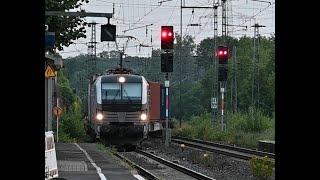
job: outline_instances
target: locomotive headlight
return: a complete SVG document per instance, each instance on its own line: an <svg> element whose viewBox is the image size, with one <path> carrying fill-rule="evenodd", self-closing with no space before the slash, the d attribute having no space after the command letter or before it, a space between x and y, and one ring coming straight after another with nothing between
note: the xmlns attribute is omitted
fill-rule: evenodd
<svg viewBox="0 0 320 180"><path fill-rule="evenodd" d="M147 119L147 115L144 113L142 113L140 117L142 121L143 119L143 121Z"/></svg>
<svg viewBox="0 0 320 180"><path fill-rule="evenodd" d="M101 121L103 119L103 115L100 113L99 112L96 116L97 119Z"/></svg>
<svg viewBox="0 0 320 180"><path fill-rule="evenodd" d="M124 83L125 82L125 78L121 76L121 77L118 78L118 80L120 83Z"/></svg>

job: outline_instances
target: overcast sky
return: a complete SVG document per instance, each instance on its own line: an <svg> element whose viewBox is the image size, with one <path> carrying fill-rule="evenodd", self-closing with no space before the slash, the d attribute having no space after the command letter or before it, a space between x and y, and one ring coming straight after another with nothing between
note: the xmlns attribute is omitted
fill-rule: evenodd
<svg viewBox="0 0 320 180"><path fill-rule="evenodd" d="M137 38L137 40L130 40L124 52L130 56L151 56L152 47L142 47L139 49L138 44L153 45L154 49L160 48L160 28L164 25L170 25L174 26L174 31L180 33L180 6L181 0L91 0L80 8L88 12L93 12L112 13L113 9L113 2L115 11L114 16L109 22L117 26L117 35L128 35ZM235 37L248 36L253 36L254 33L252 25L258 23L267 26L259 29L261 36L269 36L275 32L275 7L274 0L270 1L258 0L259 1L247 0L227 0L228 4L228 24L235 25L248 26L246 31L244 27L236 26L228 26L228 35ZM213 9L183 9L182 35L190 35L194 37L197 44L202 40L209 37L213 37ZM76 40L74 44L64 48L60 53L63 58L71 57L88 53L88 48L86 43L91 40L91 28L87 27L87 39L83 38ZM97 23L96 30L97 54L103 51L107 51L116 50L115 42L100 42L100 26L107 23L107 18L100 18L86 17L85 20L89 23L93 21ZM185 0L184 6L212 6L214 0ZM221 27L222 8L218 7L218 33L220 36L222 32ZM118 46L122 48L126 43L127 39L117 39ZM188 24L195 24L196 22L202 26L188 26ZM153 24L147 28L147 34L145 25ZM128 29L144 26L133 30ZM159 1L167 1L160 4ZM124 34L123 30L128 30ZM151 44L151 34L153 41Z"/></svg>

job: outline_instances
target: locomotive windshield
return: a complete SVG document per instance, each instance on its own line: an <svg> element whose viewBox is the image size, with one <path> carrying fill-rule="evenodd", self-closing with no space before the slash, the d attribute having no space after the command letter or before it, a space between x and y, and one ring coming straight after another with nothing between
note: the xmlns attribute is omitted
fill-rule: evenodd
<svg viewBox="0 0 320 180"><path fill-rule="evenodd" d="M121 99L121 94L120 92L121 88L119 83L102 83L102 99L105 100L103 99L112 100L116 100Z"/></svg>
<svg viewBox="0 0 320 180"><path fill-rule="evenodd" d="M141 100L141 94L142 96L141 87L141 83L122 83L124 84L116 83L102 83L102 100L130 100L128 101L137 100Z"/></svg>
<svg viewBox="0 0 320 180"><path fill-rule="evenodd" d="M141 83L125 83L127 84L123 84L123 89L122 87L123 95L123 99L134 100L141 100Z"/></svg>

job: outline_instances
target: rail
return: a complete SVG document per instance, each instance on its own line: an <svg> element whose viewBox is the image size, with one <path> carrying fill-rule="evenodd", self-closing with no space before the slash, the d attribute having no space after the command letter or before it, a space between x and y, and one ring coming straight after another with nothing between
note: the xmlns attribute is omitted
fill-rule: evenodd
<svg viewBox="0 0 320 180"><path fill-rule="evenodd" d="M182 166L178 164L173 163L169 161L155 155L142 150L137 149L136 152L143 155L148 157L163 164L168 166L181 172L197 179L202 180L216 180L212 178L205 175L192 170Z"/></svg>
<svg viewBox="0 0 320 180"><path fill-rule="evenodd" d="M275 158L275 154L256 150L252 149L243 148L235 146L221 144L213 142L205 141L197 139L189 139L189 138L173 136L172 138L172 142L183 144L200 149L218 153L238 158L247 160L251 159L254 155L262 157L266 156L273 159Z"/></svg>

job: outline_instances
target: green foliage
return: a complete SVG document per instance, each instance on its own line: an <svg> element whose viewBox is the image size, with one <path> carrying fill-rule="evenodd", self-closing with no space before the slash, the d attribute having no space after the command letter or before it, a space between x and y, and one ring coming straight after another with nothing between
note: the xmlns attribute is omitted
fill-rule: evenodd
<svg viewBox="0 0 320 180"><path fill-rule="evenodd" d="M250 166L254 176L258 178L258 179L265 180L270 179L273 173L274 164L272 160L270 158L266 157L261 158L259 157L254 156L250 161Z"/></svg>
<svg viewBox="0 0 320 180"><path fill-rule="evenodd" d="M184 124L184 126L180 129L174 129L173 132L174 135L200 139L207 140L217 140L222 141L227 140L228 134L224 132L219 131L217 127L213 127L211 123L211 120L210 113L204 113L203 115L197 116L192 117L190 122L188 124Z"/></svg>
<svg viewBox="0 0 320 180"><path fill-rule="evenodd" d="M264 115L259 111L255 111L253 115L256 121L252 121L250 114L246 113L240 113L240 112L233 114L230 113L226 115L227 123L227 131L220 131L220 124L216 124L212 125L212 118L210 113L204 113L199 116L192 117L190 122L182 124L182 128L177 128L173 130L173 134L177 136L181 136L206 140L211 141L222 141L244 147L251 148L257 148L258 144L258 140L265 139L274 140L274 120Z"/></svg>
<svg viewBox="0 0 320 180"><path fill-rule="evenodd" d="M101 143L96 143L97 148L102 151L106 152L112 155L112 153L117 152L117 149L115 147L111 146L107 146Z"/></svg>
<svg viewBox="0 0 320 180"><path fill-rule="evenodd" d="M82 140L85 136L85 132L84 125L82 121L83 118L82 105L80 98L75 95L72 91L68 80L64 74L63 72L59 72L58 75L58 86L60 93L61 100L63 109L63 113L59 121L59 138L61 142L73 142L77 140Z"/></svg>
<svg viewBox="0 0 320 180"><path fill-rule="evenodd" d="M49 27L48 31L53 32L55 32L56 36L55 35L56 41L55 45L59 50L63 50L62 46L68 46L72 44L72 40L75 40L82 37L84 38L86 37L85 32L86 34L85 28L86 22L79 17L56 16L47 16L45 22ZM79 8L83 3L83 2L87 3L90 1L86 0L45 0L45 10L48 11L64 11L76 8Z"/></svg>
<svg viewBox="0 0 320 180"><path fill-rule="evenodd" d="M61 118L61 124L62 122L61 129L65 132L72 138L81 139L85 137L85 132L84 125L82 120L82 116L80 100L78 98L71 106L70 110L65 113Z"/></svg>
<svg viewBox="0 0 320 180"><path fill-rule="evenodd" d="M96 145L99 150L105 151L106 149L106 148L103 144L99 143L96 144Z"/></svg>
<svg viewBox="0 0 320 180"><path fill-rule="evenodd" d="M252 109L254 108L250 107L250 112L248 113L238 113L230 114L228 117L229 125L229 129L231 129L237 132L254 133L259 133L263 132L267 129L270 128L274 128L274 123L271 118L268 117L264 115L263 114L260 110Z"/></svg>
<svg viewBox="0 0 320 180"><path fill-rule="evenodd" d="M67 143L71 143L75 142L75 139L70 137L69 134L65 133L65 131L60 131L59 132L59 142ZM60 130L60 128L58 129Z"/></svg>
<svg viewBox="0 0 320 180"><path fill-rule="evenodd" d="M229 59L227 89L225 96L225 107L227 111L232 111L233 104L234 90L231 90L231 83L235 74L237 77L237 108L234 112L241 112L243 118L236 114L239 122L236 128L239 129L246 134L265 133L267 119L272 117L272 114L275 110L274 105L275 95L275 66L274 43L274 37L269 38L261 37L260 44L260 63L258 64L260 73L259 79L260 85L260 90L259 103L254 104L256 113L252 116L246 112L252 106L251 97L253 63L253 38L244 36L238 39L231 37L227 37L225 45L229 46L232 54L236 46L237 71L234 67L234 55ZM182 118L183 121L190 121L193 116L199 116L204 113L212 111L210 107L210 99L214 95L212 90L213 85L212 83L216 73L213 64L213 52L214 38L206 38L196 45L192 36L184 36L182 42L182 52L181 63L179 59L180 47L181 45L179 36L177 34L174 55L174 70L169 77L170 82L171 116L178 119ZM107 69L118 67L119 61L119 54L115 51L104 51L95 60L95 65L90 56L82 55L73 58L69 58L64 61L66 75L69 79L71 86L76 89L76 93L81 99L86 111L87 99L88 80L92 75L102 73ZM153 49L151 57L147 58L137 57L126 57L123 62L125 67L133 69L135 73L139 73L151 81L164 82L164 73L160 72L160 49ZM217 37L217 45L224 44L222 37ZM224 135L216 133L215 137L222 139ZM242 121L245 125L240 125ZM70 89L65 90L70 92Z"/></svg>

